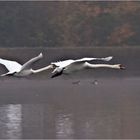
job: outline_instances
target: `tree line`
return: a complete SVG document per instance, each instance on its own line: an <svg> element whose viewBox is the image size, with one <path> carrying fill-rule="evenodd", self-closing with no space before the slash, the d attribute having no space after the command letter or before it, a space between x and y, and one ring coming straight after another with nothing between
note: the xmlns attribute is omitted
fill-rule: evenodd
<svg viewBox="0 0 140 140"><path fill-rule="evenodd" d="M0 47L77 47L112 46L140 46L140 41L139 37L140 35L140 1L103 1L101 2L93 1L42 1L0 1Z"/></svg>

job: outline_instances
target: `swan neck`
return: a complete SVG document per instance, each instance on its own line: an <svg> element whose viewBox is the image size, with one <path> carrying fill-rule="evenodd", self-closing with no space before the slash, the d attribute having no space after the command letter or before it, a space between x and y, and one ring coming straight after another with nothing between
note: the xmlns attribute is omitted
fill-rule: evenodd
<svg viewBox="0 0 140 140"><path fill-rule="evenodd" d="M50 69L54 68L52 67L54 66L50 65L36 70L32 70L33 73L37 73Z"/></svg>
<svg viewBox="0 0 140 140"><path fill-rule="evenodd" d="M86 63L87 67L92 68L110 68L119 69L119 66L118 65L104 64L94 64Z"/></svg>

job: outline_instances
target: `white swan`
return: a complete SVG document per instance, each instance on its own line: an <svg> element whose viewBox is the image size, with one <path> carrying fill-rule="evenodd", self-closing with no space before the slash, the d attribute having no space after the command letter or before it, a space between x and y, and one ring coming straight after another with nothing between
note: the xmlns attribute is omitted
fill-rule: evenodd
<svg viewBox="0 0 140 140"><path fill-rule="evenodd" d="M124 69L124 67L120 64L110 65L112 64L91 64L87 62L89 61L96 60L109 61L114 57L110 56L109 57L103 58L85 58L74 60L68 60L57 62L51 63L52 67L55 68L52 73L53 73L52 78L53 78L62 74L65 73L67 74L72 72L74 71L81 70L87 68L101 68L101 67L105 68L120 69Z"/></svg>
<svg viewBox="0 0 140 140"><path fill-rule="evenodd" d="M4 65L7 69L9 72L6 73L1 75L2 76L10 75L13 76L26 76L34 73L38 73L48 69L53 67L51 65L37 70L33 70L31 67L32 65L43 57L42 53L41 52L38 56L31 59L24 64L22 65L15 61L6 60L1 58L0 59L0 64Z"/></svg>

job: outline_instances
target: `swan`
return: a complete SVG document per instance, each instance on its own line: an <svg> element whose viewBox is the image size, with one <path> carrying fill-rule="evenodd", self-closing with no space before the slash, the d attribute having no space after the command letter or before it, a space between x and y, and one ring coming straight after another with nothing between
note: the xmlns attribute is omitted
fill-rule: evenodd
<svg viewBox="0 0 140 140"><path fill-rule="evenodd" d="M0 64L4 65L7 69L8 71L7 73L0 75L3 76L9 76L7 75L12 76L19 76L17 77L27 76L31 74L38 73L48 69L53 66L47 66L43 68L35 70L34 71L31 67L32 65L43 57L43 55L41 52L39 55L31 59L24 64L22 65L15 61L8 60L0 58Z"/></svg>
<svg viewBox="0 0 140 140"><path fill-rule="evenodd" d="M96 60L109 61L114 57L110 56L109 57L101 58L85 58L74 60L67 60L56 62L52 62L51 65L54 69L52 72L54 74L50 77L53 78L62 74L68 74L72 72L88 68L105 68L120 69L125 69L125 67L124 67L120 64L113 64L115 65L107 64L90 64L88 61Z"/></svg>

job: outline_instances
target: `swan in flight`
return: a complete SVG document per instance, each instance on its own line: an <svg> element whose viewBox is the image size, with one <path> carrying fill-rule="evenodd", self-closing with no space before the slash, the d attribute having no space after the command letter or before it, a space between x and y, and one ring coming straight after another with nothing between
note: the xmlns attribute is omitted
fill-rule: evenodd
<svg viewBox="0 0 140 140"><path fill-rule="evenodd" d="M62 74L68 74L72 72L88 68L105 68L120 69L125 69L125 67L124 67L120 64L113 64L115 65L107 64L90 64L89 61L97 60L108 61L109 61L114 57L110 56L109 57L101 58L85 58L74 60L68 60L56 62L51 63L50 68L52 68L53 66L54 69L52 73L53 73L52 77L50 78L53 78Z"/></svg>
<svg viewBox="0 0 140 140"><path fill-rule="evenodd" d="M31 59L24 64L22 65L15 61L6 60L1 58L0 59L0 64L4 65L7 69L9 71L6 73L1 75L1 76L5 76L9 75L14 76L26 76L32 74L41 72L48 69L52 67L51 65L49 66L47 66L43 68L36 70L34 70L31 68L33 64L39 60L43 57L42 53L39 54L39 55Z"/></svg>

